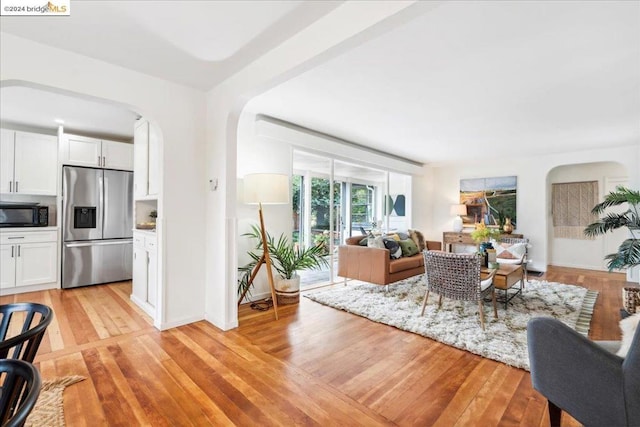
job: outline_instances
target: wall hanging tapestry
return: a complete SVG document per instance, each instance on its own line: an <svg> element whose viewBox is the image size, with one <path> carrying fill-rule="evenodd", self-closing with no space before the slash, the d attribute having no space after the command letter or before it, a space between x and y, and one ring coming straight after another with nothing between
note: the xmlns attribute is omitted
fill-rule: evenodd
<svg viewBox="0 0 640 427"><path fill-rule="evenodd" d="M597 220L597 216L591 213L591 209L598 203L598 181L586 181L584 182L556 183L552 184L552 208L554 237L561 238L593 240L593 238L584 235L584 228Z"/></svg>

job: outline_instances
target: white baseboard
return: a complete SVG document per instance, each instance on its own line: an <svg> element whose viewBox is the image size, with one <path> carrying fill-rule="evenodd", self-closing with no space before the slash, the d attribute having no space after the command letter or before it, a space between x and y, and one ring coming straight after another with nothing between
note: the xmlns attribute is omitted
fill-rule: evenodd
<svg viewBox="0 0 640 427"><path fill-rule="evenodd" d="M184 318L170 321L160 324L158 329L162 331L169 329L174 328L203 320L205 320L203 316L192 316L190 317Z"/></svg>
<svg viewBox="0 0 640 427"><path fill-rule="evenodd" d="M30 292L47 290L52 289L59 289L60 287L57 282L50 282L52 283L38 284L39 285L20 286L8 288L4 288L0 289L0 296L4 296L9 295L25 293Z"/></svg>
<svg viewBox="0 0 640 427"><path fill-rule="evenodd" d="M210 316L205 314L205 320L210 323L214 326L224 331L226 331L237 328L239 324L237 319L226 322L227 321L221 321L213 316Z"/></svg>
<svg viewBox="0 0 640 427"><path fill-rule="evenodd" d="M156 316L156 312L155 308L145 301L142 300L132 294L130 297L131 301L133 302L140 308L148 315L154 320Z"/></svg>
<svg viewBox="0 0 640 427"><path fill-rule="evenodd" d="M253 293L251 297L251 298L246 297L243 301L243 303L252 302L262 300L266 298L270 298L272 293L268 292L263 292L261 293Z"/></svg>
<svg viewBox="0 0 640 427"><path fill-rule="evenodd" d="M552 266L563 267L581 269L583 269L601 271L607 271L607 269L602 266L586 265L579 264L563 263L553 263Z"/></svg>

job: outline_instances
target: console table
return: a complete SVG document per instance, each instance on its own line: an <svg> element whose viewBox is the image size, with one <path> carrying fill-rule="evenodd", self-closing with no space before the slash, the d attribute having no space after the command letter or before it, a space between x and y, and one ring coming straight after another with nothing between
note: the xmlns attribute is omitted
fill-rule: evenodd
<svg viewBox="0 0 640 427"><path fill-rule="evenodd" d="M451 252L451 244L473 245L474 246L478 244L474 241L471 236L471 232L443 232L443 247L446 252ZM523 238L522 234L513 234L501 234L498 239L503 238Z"/></svg>

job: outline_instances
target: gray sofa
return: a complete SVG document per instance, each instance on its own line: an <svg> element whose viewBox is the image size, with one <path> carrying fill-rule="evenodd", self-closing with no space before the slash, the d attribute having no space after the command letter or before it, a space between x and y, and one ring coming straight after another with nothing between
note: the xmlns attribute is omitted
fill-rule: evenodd
<svg viewBox="0 0 640 427"><path fill-rule="evenodd" d="M529 320L527 330L532 386L548 399L551 426L560 426L560 417L563 410L586 426L640 426L640 326L636 331L629 351L624 359L578 333L561 322L552 318L540 317Z"/></svg>

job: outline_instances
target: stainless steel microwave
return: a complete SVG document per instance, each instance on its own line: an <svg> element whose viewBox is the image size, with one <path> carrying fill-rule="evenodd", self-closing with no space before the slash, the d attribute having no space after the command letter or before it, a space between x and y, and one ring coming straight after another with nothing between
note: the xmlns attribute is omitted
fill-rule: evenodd
<svg viewBox="0 0 640 427"><path fill-rule="evenodd" d="M48 206L40 206L37 204L14 204L0 203L0 227L44 227L48 226Z"/></svg>

